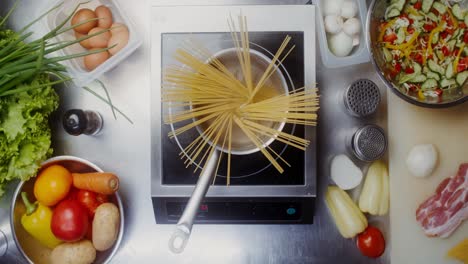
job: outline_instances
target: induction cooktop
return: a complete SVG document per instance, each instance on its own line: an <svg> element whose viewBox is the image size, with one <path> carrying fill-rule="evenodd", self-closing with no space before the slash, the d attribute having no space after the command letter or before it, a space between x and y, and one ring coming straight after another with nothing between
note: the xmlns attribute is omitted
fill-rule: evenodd
<svg viewBox="0 0 468 264"><path fill-rule="evenodd" d="M188 43L201 44L213 53L234 46L226 25L224 29L212 26L215 21L222 18L221 23L226 22L229 14L241 12L248 17L250 47L266 55L271 58L287 34L292 37L292 42L296 47L279 68L288 81L288 89L313 86L315 82L315 64L314 11L313 6L301 6L305 11L292 6L283 7L296 11L299 17L292 19L287 26L281 25L272 17L264 15L257 6L239 7L195 7L204 9L204 17L198 17L200 13L194 12L184 17L186 24L172 25L169 20L178 21L171 14L184 15L187 7L153 7L153 17L158 17L152 23L152 90L151 103L152 107L151 128L152 142L151 165L151 191L155 217L158 224L177 223L198 179L199 171L193 172L197 164L187 168L179 155L182 149L194 139L196 129L171 139L167 135L174 127L163 123L163 118L167 113L160 100L161 94L160 86L164 67L178 63L172 58L176 49ZM247 155L233 155L230 182L227 186L226 167L222 164L215 179L199 209L195 223L234 223L238 224L263 223L312 223L316 190L316 147L315 128L296 125L287 125L284 130L312 141L306 152L288 146L280 142L275 142L270 146L289 163L290 167L284 166L285 172L281 175L260 152ZM262 27L257 24L251 29L252 21L262 18L266 24ZM195 27L187 26L192 20L199 24ZM275 12L281 11L273 6L268 6ZM200 19L206 22L200 24Z"/></svg>

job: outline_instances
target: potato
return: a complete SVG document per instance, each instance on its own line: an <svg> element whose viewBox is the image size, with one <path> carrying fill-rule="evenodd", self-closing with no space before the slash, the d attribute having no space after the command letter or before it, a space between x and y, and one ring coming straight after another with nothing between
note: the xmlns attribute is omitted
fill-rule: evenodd
<svg viewBox="0 0 468 264"><path fill-rule="evenodd" d="M69 243L65 243L61 244L54 248L51 254L51 264L90 264L95 260L96 256L96 251L91 241L87 240L82 240L78 242Z"/></svg>
<svg viewBox="0 0 468 264"><path fill-rule="evenodd" d="M119 230L120 223L120 219L119 210L113 203L104 203L99 206L96 210L92 225L92 241L95 248L99 251L103 251L109 249L113 245L117 238Z"/></svg>

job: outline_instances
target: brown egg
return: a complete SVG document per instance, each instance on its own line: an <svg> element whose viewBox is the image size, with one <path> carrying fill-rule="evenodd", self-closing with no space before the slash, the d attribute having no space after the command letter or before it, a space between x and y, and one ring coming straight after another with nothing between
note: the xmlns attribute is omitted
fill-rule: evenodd
<svg viewBox="0 0 468 264"><path fill-rule="evenodd" d="M93 70L106 61L110 56L109 52L108 51L105 51L94 54L91 54L84 57L84 63L85 67L88 71L92 71ZM96 49L92 49L90 50L94 50Z"/></svg>
<svg viewBox="0 0 468 264"><path fill-rule="evenodd" d="M129 33L128 28L124 25L120 26L119 26L114 29L111 29L112 35L108 42L109 52L112 55L114 55L126 46L129 40ZM113 28L115 24L114 23Z"/></svg>
<svg viewBox="0 0 468 264"><path fill-rule="evenodd" d="M97 18L95 12L89 9L85 8L86 9L80 9L80 10L76 12L71 21L71 25L73 26L80 23L84 22L88 20ZM75 32L78 32L82 34L86 34L93 28L97 26L97 20L93 20L83 24L74 28Z"/></svg>
<svg viewBox="0 0 468 264"><path fill-rule="evenodd" d="M116 23L112 24L112 25L110 30L112 35L117 34L119 32L124 31L128 31L128 27L124 24L120 23Z"/></svg>
<svg viewBox="0 0 468 264"><path fill-rule="evenodd" d="M111 37L111 33L108 31L103 32L99 33L100 31L106 30L106 29L98 27L91 29L88 34L89 35L100 33L97 35L90 38L89 39L89 43L91 47L96 48L103 48L107 47L109 40Z"/></svg>
<svg viewBox="0 0 468 264"><path fill-rule="evenodd" d="M96 7L95 12L96 14L99 19L98 22L98 27L103 28L110 28L113 22L113 18L111 10L107 7L103 5Z"/></svg>
<svg viewBox="0 0 468 264"><path fill-rule="evenodd" d="M89 38L84 40L83 40L78 43L84 48L87 49L93 48L92 47L89 42ZM75 32L75 35L76 39L77 39L87 36L87 34L82 34L78 32Z"/></svg>

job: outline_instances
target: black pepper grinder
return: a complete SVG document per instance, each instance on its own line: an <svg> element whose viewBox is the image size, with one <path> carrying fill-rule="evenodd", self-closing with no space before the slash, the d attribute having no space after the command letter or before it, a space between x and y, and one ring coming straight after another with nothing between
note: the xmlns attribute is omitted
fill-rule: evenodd
<svg viewBox="0 0 468 264"><path fill-rule="evenodd" d="M103 120L101 116L98 112L94 111L77 109L71 109L66 111L64 115L62 120L63 122L63 126L66 132L71 135L77 136L82 134L89 135L97 135L101 131L103 124Z"/></svg>

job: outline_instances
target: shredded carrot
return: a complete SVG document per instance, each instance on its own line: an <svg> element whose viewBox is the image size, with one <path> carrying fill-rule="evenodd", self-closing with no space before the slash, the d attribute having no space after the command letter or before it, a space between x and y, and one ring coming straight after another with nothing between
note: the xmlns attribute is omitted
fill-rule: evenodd
<svg viewBox="0 0 468 264"><path fill-rule="evenodd" d="M109 195L114 193L118 190L119 186L119 180L117 176L111 173L104 173L95 172L91 173L72 173L74 187L85 190L92 191L97 193Z"/></svg>

